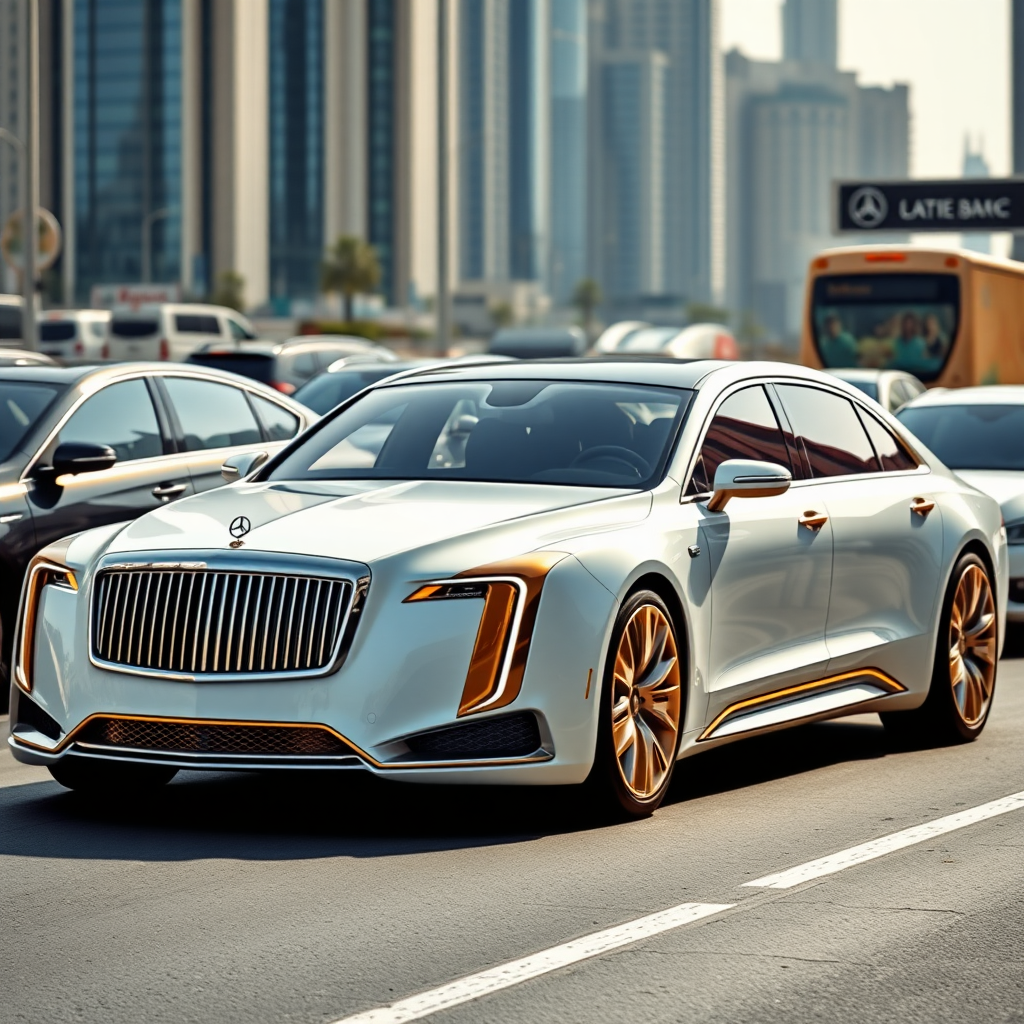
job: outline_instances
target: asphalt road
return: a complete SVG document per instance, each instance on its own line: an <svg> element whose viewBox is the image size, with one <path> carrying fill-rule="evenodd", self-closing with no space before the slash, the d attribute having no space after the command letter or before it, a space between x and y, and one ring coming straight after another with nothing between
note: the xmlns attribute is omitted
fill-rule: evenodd
<svg viewBox="0 0 1024 1024"><path fill-rule="evenodd" d="M90 807L60 789L46 774L0 754L0 1022L326 1024L685 902L734 906L431 1015L431 1022L806 1022L1024 1022L1024 808L1009 811L785 890L745 886L746 882L1024 790L1024 660L1003 660L992 717L981 741L957 748L894 753L874 715L815 725L709 752L682 764L666 806L646 822L595 828L565 792L430 789L360 781L350 774L322 777L182 774L147 805Z"/></svg>

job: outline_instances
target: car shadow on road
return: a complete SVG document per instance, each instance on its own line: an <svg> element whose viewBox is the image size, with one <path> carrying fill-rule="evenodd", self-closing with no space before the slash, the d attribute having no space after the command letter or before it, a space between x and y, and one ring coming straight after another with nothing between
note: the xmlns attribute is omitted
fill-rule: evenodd
<svg viewBox="0 0 1024 1024"><path fill-rule="evenodd" d="M541 837L609 826L586 805L578 788L449 787L403 784L354 772L326 773L181 773L169 786L143 798L88 801L44 781L0 789L0 855L79 859L162 861L226 858L249 860L299 860L334 857L381 857L532 841ZM880 757L886 752L884 732L876 720L866 719L814 724L741 742L681 762L666 803L678 804L847 761Z"/></svg>

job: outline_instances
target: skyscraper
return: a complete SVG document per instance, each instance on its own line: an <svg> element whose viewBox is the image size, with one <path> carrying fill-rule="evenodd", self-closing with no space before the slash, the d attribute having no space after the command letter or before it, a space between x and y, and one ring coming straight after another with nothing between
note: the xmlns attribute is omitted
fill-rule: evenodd
<svg viewBox="0 0 1024 1024"><path fill-rule="evenodd" d="M984 156L980 144L977 150L972 149L970 139L965 136L962 166L962 174L964 178L986 178L990 176L990 168ZM991 253L991 235L986 232L964 232L961 237L961 244L963 248L982 253Z"/></svg>
<svg viewBox="0 0 1024 1024"><path fill-rule="evenodd" d="M808 63L819 63L833 69L837 67L838 36L837 0L785 0L782 11L783 27L783 59Z"/></svg>

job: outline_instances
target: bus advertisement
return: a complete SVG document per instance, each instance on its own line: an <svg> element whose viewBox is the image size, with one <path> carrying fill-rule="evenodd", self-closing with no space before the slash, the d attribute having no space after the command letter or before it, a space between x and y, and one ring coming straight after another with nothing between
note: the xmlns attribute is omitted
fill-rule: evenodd
<svg viewBox="0 0 1024 1024"><path fill-rule="evenodd" d="M858 246L824 251L810 263L801 344L801 363L823 369L854 368L899 369L913 374L930 387L960 387L981 384L1024 383L1024 264L959 250L898 246Z"/></svg>

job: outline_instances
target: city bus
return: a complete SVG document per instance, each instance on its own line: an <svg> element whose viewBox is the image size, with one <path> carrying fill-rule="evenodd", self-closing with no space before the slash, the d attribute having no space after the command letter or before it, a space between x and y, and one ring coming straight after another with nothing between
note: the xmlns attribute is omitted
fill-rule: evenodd
<svg viewBox="0 0 1024 1024"><path fill-rule="evenodd" d="M903 246L861 246L826 250L811 261L807 285L801 344L801 362L807 366L827 369L852 368L900 369L912 373L929 387L960 387L981 384L1024 383L1024 264L962 250Z"/></svg>

